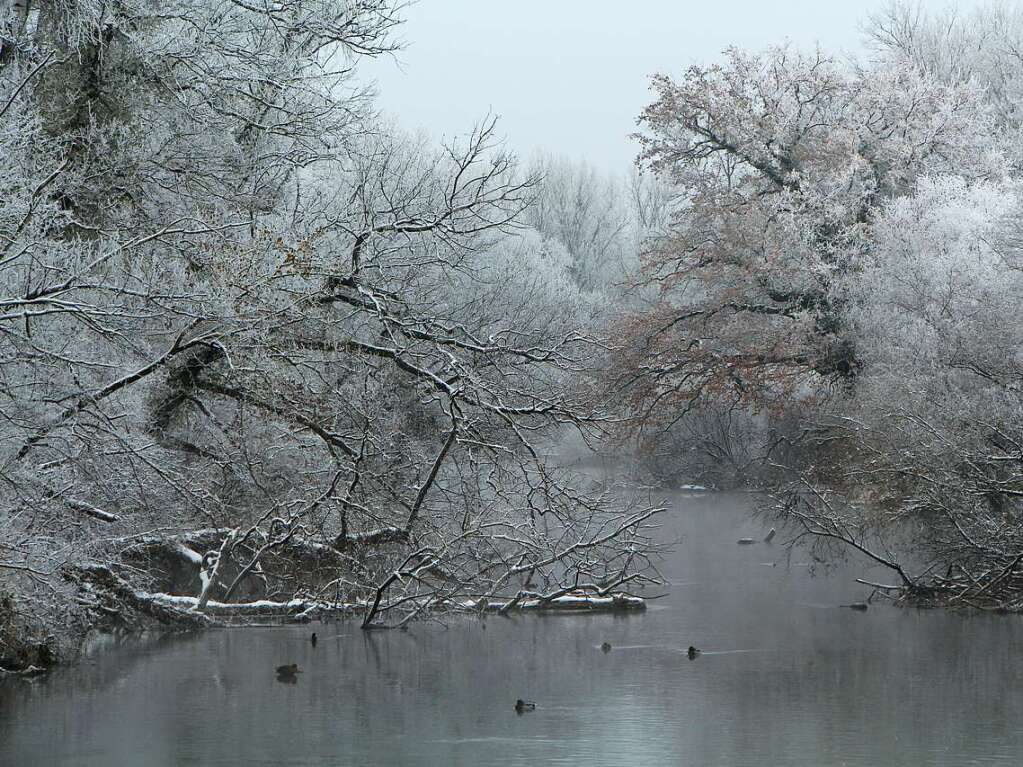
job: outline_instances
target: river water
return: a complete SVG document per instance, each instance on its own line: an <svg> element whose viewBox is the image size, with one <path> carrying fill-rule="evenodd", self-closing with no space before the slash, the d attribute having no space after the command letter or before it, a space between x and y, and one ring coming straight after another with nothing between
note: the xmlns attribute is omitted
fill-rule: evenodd
<svg viewBox="0 0 1023 767"><path fill-rule="evenodd" d="M738 537L764 537L763 525L750 516L748 495L679 496L663 521L665 537L682 539L664 565L669 591L643 614L526 616L416 626L408 632L361 632L355 624L219 631L127 645L41 679L0 681L0 766L31 765L560 765L808 765L1023 765L1023 619L909 610L873 605L864 613L837 606L866 598L868 590L853 579L868 572L861 562L849 562L826 574L811 574L803 553L775 545L737 546ZM292 661L304 669L294 685L277 682L272 669ZM536 700L537 710L519 716L512 708L517 697ZM690 644L706 651L693 661L684 652ZM307 639L314 629L321 639L314 649Z"/></svg>

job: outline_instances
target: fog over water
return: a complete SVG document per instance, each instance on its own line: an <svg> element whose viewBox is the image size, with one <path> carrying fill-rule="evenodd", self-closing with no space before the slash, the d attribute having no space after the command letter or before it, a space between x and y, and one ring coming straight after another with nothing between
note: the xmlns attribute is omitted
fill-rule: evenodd
<svg viewBox="0 0 1023 767"><path fill-rule="evenodd" d="M683 540L664 564L671 587L645 614L452 621L448 626L417 625L408 632L361 632L354 623L264 630L223 630L95 655L89 662L34 681L0 684L0 764L71 766L218 764L287 765L521 765L554 764L623 765L919 765L1014 764L1023 747L1023 679L1013 658L1023 634L1021 620L871 606L865 613L839 607L867 596L854 577L870 572L853 561L826 575L812 576L802 553L777 545L737 546L738 537L762 538L765 529L748 515L748 495L677 496L662 533ZM303 670L293 685L275 681L273 667L295 661ZM519 696L537 701L537 711L517 716L512 706ZM692 643L706 652L690 662L684 650ZM314 649L307 639L314 629L321 639Z"/></svg>

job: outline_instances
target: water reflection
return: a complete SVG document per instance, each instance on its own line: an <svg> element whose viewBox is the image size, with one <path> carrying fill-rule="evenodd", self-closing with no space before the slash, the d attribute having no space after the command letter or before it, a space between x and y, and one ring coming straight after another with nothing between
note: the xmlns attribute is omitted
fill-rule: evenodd
<svg viewBox="0 0 1023 767"><path fill-rule="evenodd" d="M0 684L0 765L172 765L183 764L344 765L389 764L472 765L580 764L591 765L912 765L1017 764L1023 751L1023 691L1014 649L1023 635L1017 618L903 611L873 604L864 612L838 606L863 602L867 591L852 579L866 572L854 562L816 579L803 567L791 566L782 546L763 542L766 532L745 513L743 496L697 496L681 499L664 534L684 536L664 570L675 585L643 615L515 617L417 627L409 632L359 632L352 623L317 627L318 645L312 646L309 628L215 632L126 647L45 679ZM303 672L279 681L275 668L295 662ZM537 702L536 710L517 716L517 699ZM757 545L735 545L743 537L757 540ZM688 647L703 651L691 663Z"/></svg>

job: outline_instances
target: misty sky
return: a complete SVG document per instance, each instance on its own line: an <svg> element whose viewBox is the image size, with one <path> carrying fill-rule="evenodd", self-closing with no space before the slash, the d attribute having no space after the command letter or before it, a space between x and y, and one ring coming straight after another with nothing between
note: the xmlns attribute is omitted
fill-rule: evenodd
<svg viewBox="0 0 1023 767"><path fill-rule="evenodd" d="M884 7L888 0L701 0L421 0L406 11L402 35L409 45L395 60L374 61L366 70L380 85L380 106L407 129L425 129L438 138L462 134L490 110L500 117L500 130L512 148L524 156L538 148L612 170L624 169L632 162L636 149L627 134L635 130L635 118L648 100L647 78L652 72L680 73L691 63L711 63L729 44L756 49L787 40L809 49L818 41L826 51L854 53L860 50L861 26L870 12ZM949 4L938 0L922 0L925 8L939 10ZM957 4L961 8L973 8L977 0Z"/></svg>

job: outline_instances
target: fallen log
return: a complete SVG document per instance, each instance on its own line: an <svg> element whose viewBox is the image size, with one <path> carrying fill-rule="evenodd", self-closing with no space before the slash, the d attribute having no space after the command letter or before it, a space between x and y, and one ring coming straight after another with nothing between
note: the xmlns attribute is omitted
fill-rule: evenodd
<svg viewBox="0 0 1023 767"><path fill-rule="evenodd" d="M307 622L317 617L339 617L367 613L371 604L366 600L338 603L302 598L283 600L260 599L244 602L222 602L208 598L203 606L201 597L146 591L137 588L107 565L89 563L68 569L67 578L81 584L97 601L95 608L116 615L123 607L151 617L162 623L198 627L224 625L219 619L237 618L247 620L271 618L289 622ZM427 609L438 611L505 613L510 612L610 612L641 611L647 607L644 599L619 592L594 594L576 592L547 595L523 593L511 598L446 599L432 602Z"/></svg>
<svg viewBox="0 0 1023 767"><path fill-rule="evenodd" d="M569 594L548 599L536 597L520 600L467 599L459 602L441 601L435 604L440 609L456 609L460 611L473 611L497 612L506 611L510 604L513 610L532 611L593 612L640 611L646 609L646 601L639 597L617 593L604 596ZM319 613L352 615L364 613L369 607L369 602L364 600L341 603L332 603L302 599L293 599L287 601L259 600L247 602L227 603L210 600L206 605L207 614L221 616L303 618L308 619ZM154 593L146 596L162 604L180 609L194 609L199 602L196 597Z"/></svg>
<svg viewBox="0 0 1023 767"><path fill-rule="evenodd" d="M503 600L484 599L476 600L470 599L462 601L459 605L464 609L473 611L498 612L519 611L599 612L641 611L646 609L646 602L643 598L619 593L603 596L567 594L551 598L531 597L523 599Z"/></svg>
<svg viewBox="0 0 1023 767"><path fill-rule="evenodd" d="M286 601L264 600L230 603L208 600L205 605L205 614L225 617L229 616L250 617L271 617L290 618L294 620L310 620L312 616L321 613L353 613L363 611L367 608L366 602L342 603L336 604L312 600L296 599ZM196 597L157 593L146 595L162 605L181 610L195 610L200 602Z"/></svg>

